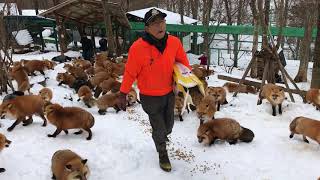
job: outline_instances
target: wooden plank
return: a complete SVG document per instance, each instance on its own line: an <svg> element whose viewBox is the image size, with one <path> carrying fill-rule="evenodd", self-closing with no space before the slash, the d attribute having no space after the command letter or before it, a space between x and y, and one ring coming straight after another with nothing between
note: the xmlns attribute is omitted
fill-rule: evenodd
<svg viewBox="0 0 320 180"><path fill-rule="evenodd" d="M226 80L229 81L237 83L239 83L240 79L238 78L222 75L218 75L218 79ZM243 84L253 86L259 89L260 89L261 83L262 82L257 82L244 79L243 82ZM300 94L298 90L294 89L288 89L284 87L283 87L286 92L290 92L296 94ZM302 90L300 90L304 96L306 93L306 91Z"/></svg>

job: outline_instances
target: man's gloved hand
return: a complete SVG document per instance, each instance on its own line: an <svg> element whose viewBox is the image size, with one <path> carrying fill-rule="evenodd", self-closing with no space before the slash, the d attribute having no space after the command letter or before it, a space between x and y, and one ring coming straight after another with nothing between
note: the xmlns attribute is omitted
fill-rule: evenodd
<svg viewBox="0 0 320 180"><path fill-rule="evenodd" d="M120 92L120 95L118 99L118 103L117 104L120 109L124 111L126 111L127 101L126 97L127 99L127 94L126 94L122 92Z"/></svg>

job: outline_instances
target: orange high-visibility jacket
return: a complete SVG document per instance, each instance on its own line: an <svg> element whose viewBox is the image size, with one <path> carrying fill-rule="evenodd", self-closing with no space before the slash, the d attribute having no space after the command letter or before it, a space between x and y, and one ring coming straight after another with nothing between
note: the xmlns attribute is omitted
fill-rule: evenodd
<svg viewBox="0 0 320 180"><path fill-rule="evenodd" d="M120 91L127 94L130 90L134 81L137 79L137 84L141 94L145 95L156 96L161 96L167 94L173 90L173 67L175 60L183 64L191 69L186 54L180 41L178 38L170 35L168 35L166 47L162 54L156 47L152 45L140 38L132 44L129 50L128 60L125 66L125 70L121 86Z"/></svg>

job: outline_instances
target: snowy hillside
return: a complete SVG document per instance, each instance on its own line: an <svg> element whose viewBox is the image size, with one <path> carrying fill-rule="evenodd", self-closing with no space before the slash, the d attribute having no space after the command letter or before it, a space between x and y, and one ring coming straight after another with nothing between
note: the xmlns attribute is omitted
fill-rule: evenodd
<svg viewBox="0 0 320 180"><path fill-rule="evenodd" d="M295 96L296 104L286 100L283 105L283 114L275 117L271 115L271 105L264 100L262 105L257 106L257 95L247 94L240 94L234 98L230 92L227 97L229 104L222 106L221 111L216 113L215 118L228 117L236 119L241 125L250 129L256 134L252 143L239 143L235 145L230 145L222 140L210 147L198 143L196 133L199 123L195 113L185 114L183 123L177 120L170 138L169 149L173 170L169 173L163 172L159 167L157 154L152 140L148 118L139 104L129 108L126 112L120 111L117 115L113 109L109 109L106 115L99 115L96 107L88 109L82 102L75 101L79 98L67 87L58 86L55 79L58 72L64 72L62 63L53 70L46 71L46 76L50 78L47 83L54 93L53 102L66 106L78 106L84 108L93 114L95 118L95 124L92 129L93 135L91 142L86 140L87 133L77 136L71 133L67 135L61 133L55 138L48 138L47 134L54 133L55 127L49 123L47 127L41 127L42 121L39 117L34 117L34 123L26 127L19 125L10 133L6 130L14 121L6 119L1 120L2 125L0 132L5 134L12 142L9 148L4 149L0 154L0 166L8 170L0 175L0 179L7 180L40 180L51 179L51 158L54 152L61 149L70 149L87 159L91 173L90 180L122 180L127 179L152 180L203 180L222 179L232 180L247 179L262 180L270 179L275 180L294 179L299 180L303 179L314 180L320 176L319 168L320 152L319 144L311 140L309 144L304 143L301 136L296 135L293 139L289 139L289 123L297 116L306 116L320 120L320 113L311 105L303 104L300 97ZM59 53L39 54L34 53L25 55L15 55L14 60L51 58ZM217 79L217 74L225 74L223 67L218 66L214 68L217 73L209 78L208 83L212 86L222 86L225 81ZM298 71L298 61L288 61L287 68L292 76ZM32 89L32 93L37 93L43 86L36 84ZM243 67L234 71L234 75L241 76L244 71ZM310 82L298 85L308 90ZM75 52L68 52L68 56L80 56ZM196 57L190 55L192 62L199 62ZM30 79L35 83L42 75ZM64 98L72 96L73 101ZM240 63L244 66L247 63Z"/></svg>

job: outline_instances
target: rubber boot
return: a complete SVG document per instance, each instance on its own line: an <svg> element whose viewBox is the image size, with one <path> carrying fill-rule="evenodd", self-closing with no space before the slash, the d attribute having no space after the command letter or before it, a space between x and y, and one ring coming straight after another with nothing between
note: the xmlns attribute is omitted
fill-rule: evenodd
<svg viewBox="0 0 320 180"><path fill-rule="evenodd" d="M171 166L171 165L168 155L167 151L160 151L159 154L159 164L161 169L167 172L170 172L172 167Z"/></svg>

